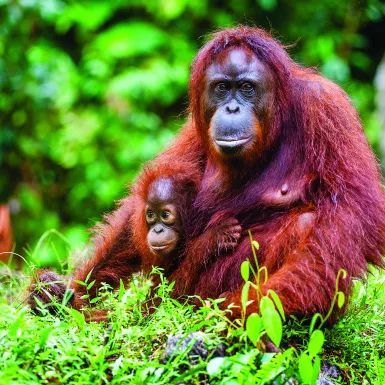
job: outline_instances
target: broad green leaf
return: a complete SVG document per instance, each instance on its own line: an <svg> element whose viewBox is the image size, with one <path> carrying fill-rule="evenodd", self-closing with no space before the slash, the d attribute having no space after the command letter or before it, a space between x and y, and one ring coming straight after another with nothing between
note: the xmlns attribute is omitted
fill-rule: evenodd
<svg viewBox="0 0 385 385"><path fill-rule="evenodd" d="M208 362L207 367L206 369L209 376L211 377L216 376L219 374L220 374L223 363L225 359L224 357L215 357Z"/></svg>
<svg viewBox="0 0 385 385"><path fill-rule="evenodd" d="M260 337L260 333L262 328L262 320L260 316L256 313L252 313L247 319L246 324L246 331L248 336L253 344L256 345L256 344Z"/></svg>
<svg viewBox="0 0 385 385"><path fill-rule="evenodd" d="M308 385L312 384L313 372L313 368L312 361L311 357L307 354L306 353L302 353L299 359L299 365L298 363L299 369L299 373L303 384Z"/></svg>
<svg viewBox="0 0 385 385"><path fill-rule="evenodd" d="M324 344L324 335L322 331L320 330L315 330L311 335L308 346L308 349L310 356L314 357L315 356L321 352L323 344Z"/></svg>
<svg viewBox="0 0 385 385"><path fill-rule="evenodd" d="M262 318L265 329L268 336L275 345L279 347L281 342L282 336L282 320L277 310L274 308L266 307L262 312Z"/></svg>
<svg viewBox="0 0 385 385"><path fill-rule="evenodd" d="M266 309L270 309L275 310L275 307L273 302L269 297L265 296L263 296L260 301L260 303L259 305L261 313L263 313Z"/></svg>
<svg viewBox="0 0 385 385"><path fill-rule="evenodd" d="M243 262L242 262L240 270L241 271L241 275L245 282L247 282L249 280L250 270L250 265L249 261L245 261Z"/></svg>
<svg viewBox="0 0 385 385"><path fill-rule="evenodd" d="M321 368L321 361L319 356L315 356L317 357L314 357L313 371L312 380L311 384L314 385L318 384L317 383L317 382Z"/></svg>

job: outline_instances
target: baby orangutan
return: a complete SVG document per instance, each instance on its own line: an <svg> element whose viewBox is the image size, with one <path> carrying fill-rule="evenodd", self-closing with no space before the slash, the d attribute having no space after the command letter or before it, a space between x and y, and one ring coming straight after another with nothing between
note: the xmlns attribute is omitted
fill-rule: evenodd
<svg viewBox="0 0 385 385"><path fill-rule="evenodd" d="M132 200L131 209L126 225L130 230L127 234L136 253L135 264L139 260L139 267L132 271L151 272L153 265L164 269L164 274L171 281L176 281L171 297L177 298L184 294L194 295L194 285L200 270L209 265L211 257L235 249L241 236L242 228L234 217L224 212L213 217L203 233L199 237L191 238L193 223L193 206L200 180L199 173L189 165L179 164L172 167L165 165L156 168L147 168L142 174L130 196ZM61 301L64 297L69 298L68 305L80 310L86 303L77 299L73 300L71 287L78 284L73 281L68 289L64 282L62 277L51 271L38 271L29 288L29 304L33 310L38 310L40 303L51 304L53 298ZM95 317L91 316L91 320L102 320L106 318L99 312L95 312ZM105 232L109 230L110 223L100 228ZM46 308L51 312L55 312L55 307L50 305ZM112 286L116 286L111 282L107 281ZM65 296L66 290L70 293ZM77 280L77 276L72 277Z"/></svg>
<svg viewBox="0 0 385 385"><path fill-rule="evenodd" d="M143 179L147 180L145 184L137 183L137 188L134 195L143 198L137 202L133 216L133 242L138 249L143 261L151 262L150 266L144 267L144 271L150 271L152 266L157 266L164 269L164 274L172 281L176 281L171 297L178 298L183 294L194 295L195 281L201 270L208 266L212 258L218 255L235 249L241 236L242 229L237 219L225 212L220 213L213 217L203 233L197 237L193 237L194 203L200 181L196 171L191 169L191 165L179 165L179 170L175 170L175 164L172 169L166 166L161 167L161 175L159 168L146 170Z"/></svg>

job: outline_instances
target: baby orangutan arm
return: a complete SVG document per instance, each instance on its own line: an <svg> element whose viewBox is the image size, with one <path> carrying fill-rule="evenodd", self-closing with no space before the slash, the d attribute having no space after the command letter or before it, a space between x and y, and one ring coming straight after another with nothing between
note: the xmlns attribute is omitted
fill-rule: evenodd
<svg viewBox="0 0 385 385"><path fill-rule="evenodd" d="M28 297L27 302L33 311L37 314L41 309L42 305L46 305L43 307L53 315L57 312L58 308L55 303L66 305L71 305L73 301L73 290L69 289L63 278L54 272L49 270L36 270L31 280L30 286L28 288Z"/></svg>

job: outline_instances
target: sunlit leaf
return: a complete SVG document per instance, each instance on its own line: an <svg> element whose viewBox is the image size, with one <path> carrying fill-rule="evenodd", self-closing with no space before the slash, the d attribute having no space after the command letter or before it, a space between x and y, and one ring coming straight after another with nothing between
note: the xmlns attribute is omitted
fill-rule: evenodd
<svg viewBox="0 0 385 385"><path fill-rule="evenodd" d="M299 360L299 364L298 362L300 376L303 384L312 384L313 374L313 368L312 361L311 357L307 354L303 352L300 357Z"/></svg>
<svg viewBox="0 0 385 385"><path fill-rule="evenodd" d="M317 383L317 382L321 368L321 360L319 356L315 356L313 360L314 360L313 367L313 372L311 382L312 385L316 385Z"/></svg>
<svg viewBox="0 0 385 385"><path fill-rule="evenodd" d="M258 242L254 240L252 242L253 247L257 250L261 249L260 248L260 246Z"/></svg>
<svg viewBox="0 0 385 385"><path fill-rule="evenodd" d="M275 291L271 290L269 290L269 294L272 298L276 307L278 310L283 320L285 320L285 315L282 303L279 297Z"/></svg>
<svg viewBox="0 0 385 385"><path fill-rule="evenodd" d="M247 319L246 324L246 331L248 336L253 344L256 345L256 344L260 337L260 333L262 328L262 321L261 317L257 314L255 313L251 313Z"/></svg>
<svg viewBox="0 0 385 385"><path fill-rule="evenodd" d="M308 349L310 356L315 356L321 352L323 344L324 344L324 335L322 331L320 330L315 330L311 335L309 340Z"/></svg>
<svg viewBox="0 0 385 385"><path fill-rule="evenodd" d="M240 270L241 271L241 275L244 281L247 282L249 279L250 269L250 265L249 261L245 261L243 262L242 262Z"/></svg>
<svg viewBox="0 0 385 385"><path fill-rule="evenodd" d="M265 296L263 296L260 301L259 307L262 314L265 310L269 309L272 310L275 310L275 306L273 302L269 297Z"/></svg>
<svg viewBox="0 0 385 385"><path fill-rule="evenodd" d="M339 308L342 308L345 302L345 294L342 292L338 292L337 295L337 303Z"/></svg>
<svg viewBox="0 0 385 385"><path fill-rule="evenodd" d="M248 300L250 285L250 281L247 281L244 285L242 289L241 300L243 312L244 310L245 312L247 304Z"/></svg>
<svg viewBox="0 0 385 385"><path fill-rule="evenodd" d="M262 311L261 309L263 324L265 329L268 336L275 345L279 347L281 342L282 336L282 328L283 330L282 320L277 310L274 308L267 307Z"/></svg>

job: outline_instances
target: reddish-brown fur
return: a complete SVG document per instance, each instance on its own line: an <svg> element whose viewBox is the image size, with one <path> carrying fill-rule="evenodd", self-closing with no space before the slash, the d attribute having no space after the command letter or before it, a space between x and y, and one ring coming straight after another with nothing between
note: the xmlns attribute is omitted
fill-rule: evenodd
<svg viewBox="0 0 385 385"><path fill-rule="evenodd" d="M191 117L168 150L158 156L151 164L169 164L171 168L176 162L197 163L203 172L202 181L195 204L194 235L204 234L211 218L224 210L239 221L244 229L243 237L235 251L224 256L214 255L208 264L198 260L198 268L182 263L172 274L172 278L180 281L189 278L188 292L214 298L228 291L227 302L239 305L242 280L239 271L241 263L252 256L247 229L261 246L258 256L260 266L266 266L268 278L262 289L265 294L270 288L280 295L286 313L308 315L318 312L326 314L330 307L338 271L343 267L348 277L340 282L340 290L348 294L352 278L364 276L369 262L379 267L384 265L382 257L385 247L385 201L378 165L363 132L359 118L347 95L339 87L316 72L296 64L277 41L264 31L256 28L239 27L218 32L199 52L193 63L190 81ZM274 94L269 113L262 122L258 122L261 146L237 161L227 161L217 156L208 134L209 128L205 122L205 102L202 97L205 81L205 72L209 65L225 55L233 47L241 48L250 55L254 55L271 71ZM120 208L107 217L107 223L99 228L100 234L96 236L94 257L75 276L83 281L92 268L91 279L116 286L120 278L126 278L141 267L137 249L143 244L133 242L132 233L136 231L137 222L130 228L135 202L135 194L122 201ZM207 245L203 241L194 252L198 255L207 248L212 239L207 239ZM276 193L287 189L293 193L286 199ZM78 299L84 288L73 284ZM249 311L258 311L258 304L256 300L249 307ZM250 293L250 298L255 299L254 293Z"/></svg>
<svg viewBox="0 0 385 385"><path fill-rule="evenodd" d="M0 205L0 261L7 261L9 258L9 254L12 250L13 243L12 236L12 232L10 218L9 210L7 205Z"/></svg>

